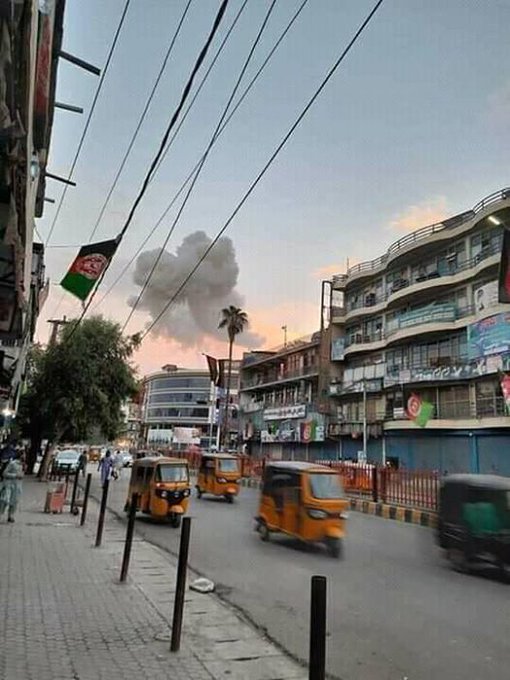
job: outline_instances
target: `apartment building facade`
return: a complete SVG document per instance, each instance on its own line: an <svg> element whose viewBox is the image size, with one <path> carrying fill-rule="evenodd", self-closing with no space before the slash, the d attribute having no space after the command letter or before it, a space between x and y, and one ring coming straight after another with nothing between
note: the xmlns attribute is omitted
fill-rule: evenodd
<svg viewBox="0 0 510 680"><path fill-rule="evenodd" d="M365 412L369 460L385 460L414 469L510 473L510 418L506 412L500 383L502 374L510 368L510 308L498 303L498 271L504 227L510 228L510 189L503 189L485 198L469 211L404 236L377 259L358 264L331 281L332 293L343 298L343 306L331 304L330 315L331 355L330 405L327 435L338 442L339 455L345 458L356 458L361 448ZM433 415L425 427L418 427L405 413L411 394L434 406Z"/></svg>
<svg viewBox="0 0 510 680"><path fill-rule="evenodd" d="M269 456L274 459L297 459L319 458L326 455L326 424L325 415L320 407L319 391L320 361L320 333L294 341L273 351L245 352L240 368L240 437L248 454L259 458Z"/></svg>

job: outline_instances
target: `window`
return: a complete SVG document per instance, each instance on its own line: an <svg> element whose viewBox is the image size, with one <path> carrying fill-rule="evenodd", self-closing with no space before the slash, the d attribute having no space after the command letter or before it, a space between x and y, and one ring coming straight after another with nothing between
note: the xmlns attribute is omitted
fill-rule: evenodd
<svg viewBox="0 0 510 680"><path fill-rule="evenodd" d="M149 385L151 390L157 390L181 388L201 388L209 390L210 386L210 378L207 376L199 377L174 376L172 377L155 379L150 381Z"/></svg>
<svg viewBox="0 0 510 680"><path fill-rule="evenodd" d="M327 473L315 473L309 475L310 486L312 495L314 498L321 499L331 499L342 498L344 494L341 482L339 475Z"/></svg>
<svg viewBox="0 0 510 680"><path fill-rule="evenodd" d="M175 465L163 464L158 466L157 467L157 471L156 480L162 482L188 482L188 471L186 465Z"/></svg>
<svg viewBox="0 0 510 680"><path fill-rule="evenodd" d="M172 393L168 392L151 392L149 395L149 404L170 403L194 403L203 402L208 403L210 394L209 390L205 391L185 392Z"/></svg>
<svg viewBox="0 0 510 680"><path fill-rule="evenodd" d="M238 464L237 460L233 459L219 459L219 469L223 472L238 472Z"/></svg>
<svg viewBox="0 0 510 680"><path fill-rule="evenodd" d="M469 389L468 385L457 385L453 386L438 388L438 412L435 417L444 419L457 418L466 418L470 417L470 412Z"/></svg>

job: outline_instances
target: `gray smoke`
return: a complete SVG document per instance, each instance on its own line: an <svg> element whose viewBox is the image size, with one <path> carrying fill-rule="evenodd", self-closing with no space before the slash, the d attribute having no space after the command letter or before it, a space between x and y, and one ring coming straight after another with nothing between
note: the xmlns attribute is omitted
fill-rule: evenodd
<svg viewBox="0 0 510 680"><path fill-rule="evenodd" d="M222 236L192 277L180 295L164 314L155 328L156 333L174 339L184 346L202 346L207 337L225 340L227 332L218 329L222 308L232 305L244 308L244 299L236 289L239 271L234 247L231 239ZM157 317L211 243L211 239L202 231L197 231L184 238L174 254L164 251L137 308L148 311L152 319ZM138 258L133 276L134 283L141 288L162 249L144 251ZM244 347L253 348L260 346L264 339L248 329L237 336L236 343ZM133 307L136 296L127 301Z"/></svg>

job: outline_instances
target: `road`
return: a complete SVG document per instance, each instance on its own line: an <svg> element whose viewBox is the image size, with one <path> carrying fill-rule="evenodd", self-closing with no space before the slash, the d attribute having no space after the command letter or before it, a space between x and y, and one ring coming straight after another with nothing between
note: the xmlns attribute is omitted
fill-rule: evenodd
<svg viewBox="0 0 510 680"><path fill-rule="evenodd" d="M268 543L262 543L252 528L257 506L257 491L244 488L234 506L213 498L192 499L190 514L193 518L190 565L216 582L220 595L244 611L274 639L298 658L306 658L308 650L309 582L313 573L328 576L328 671L343 680L468 680L479 678L498 680L507 677L510 654L510 587L487 574L466 576L452 571L435 548L429 529L351 512L344 559L340 561L329 558L321 548L304 547L285 537L275 537ZM142 517L136 529L148 540L173 553L178 551L179 531ZM111 483L109 506L120 513L126 499L128 470L122 479ZM99 490L97 477L92 485L97 496Z"/></svg>

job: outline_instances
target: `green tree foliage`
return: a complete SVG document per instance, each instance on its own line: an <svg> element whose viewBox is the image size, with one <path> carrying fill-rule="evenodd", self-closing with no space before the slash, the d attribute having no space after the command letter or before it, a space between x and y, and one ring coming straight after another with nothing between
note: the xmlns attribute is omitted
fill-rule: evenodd
<svg viewBox="0 0 510 680"><path fill-rule="evenodd" d="M115 439L121 423L121 405L126 399L135 395L138 387L131 359L133 352L139 344L138 338L125 338L122 334L119 325L98 316L83 320L78 327L72 320L61 330L58 341L44 350L34 346L30 359L27 389L20 405L20 415L23 430L34 441L46 438L55 443L61 441L85 441L92 428L98 428L106 439Z"/></svg>

